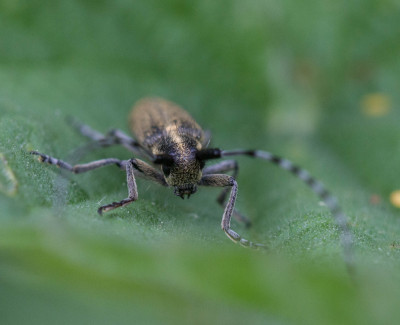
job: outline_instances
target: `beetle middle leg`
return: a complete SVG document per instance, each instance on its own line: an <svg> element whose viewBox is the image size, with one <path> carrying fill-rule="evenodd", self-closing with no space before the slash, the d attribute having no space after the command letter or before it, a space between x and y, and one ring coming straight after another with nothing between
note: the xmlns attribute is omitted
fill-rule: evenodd
<svg viewBox="0 0 400 325"><path fill-rule="evenodd" d="M226 205L223 215L221 223L221 228L230 239L234 242L246 247L265 248L265 245L252 242L246 239L241 237L240 235L230 228L231 217L233 213L236 199L238 186L236 180L232 176L223 174L209 174L203 176L198 184L202 186L223 187L231 187L230 195L229 199Z"/></svg>
<svg viewBox="0 0 400 325"><path fill-rule="evenodd" d="M72 127L76 129L80 134L94 141L89 145L92 147L94 146L107 147L115 145L121 145L129 150L134 153L142 155L144 150L136 140L126 134L122 131L118 129L113 129L104 135L100 132L91 128L91 127L76 120L70 117L68 120Z"/></svg>
<svg viewBox="0 0 400 325"><path fill-rule="evenodd" d="M232 177L236 179L238 174L239 167L236 160L226 160L210 166L206 167L203 171L203 175L216 174L227 172L232 170L233 172ZM233 217L240 222L244 223L246 227L251 227L251 221L245 216L240 213L235 209L233 211ZM224 188L221 192L217 198L217 202L223 207L225 203L229 192L229 188Z"/></svg>

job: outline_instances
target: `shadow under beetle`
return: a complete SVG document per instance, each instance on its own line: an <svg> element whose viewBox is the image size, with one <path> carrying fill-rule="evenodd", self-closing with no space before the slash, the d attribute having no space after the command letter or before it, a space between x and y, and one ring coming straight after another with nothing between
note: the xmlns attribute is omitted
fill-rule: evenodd
<svg viewBox="0 0 400 325"><path fill-rule="evenodd" d="M302 180L323 200L332 213L340 229L342 242L345 252L345 258L349 263L352 238L345 216L338 205L336 200L319 181L315 180L306 170L298 167L288 160L260 150L222 150L215 148L207 148L210 141L210 134L204 131L188 113L172 102L159 98L146 98L139 101L132 110L129 119L130 126L134 139L118 130L113 130L106 135L100 133L83 124L74 123L80 133L94 141L98 146L105 147L118 144L123 146L136 155L147 158L151 164L136 158L121 160L114 158L103 159L84 164L72 165L63 161L32 150L31 154L39 156L40 161L54 165L74 173L81 173L109 165L114 165L126 171L128 191L128 197L120 201L101 206L98 210L99 214L128 204L138 199L138 192L134 176L144 177L161 185L174 188L174 194L182 198L187 197L196 192L198 186L224 187L217 200L223 206L229 194L223 215L221 225L222 229L231 240L244 246L256 247L264 247L264 245L251 242L243 238L229 227L232 215L249 226L250 221L234 209L238 186L235 178L238 172L238 163L234 160L226 160L210 166L205 167L205 161L213 159L242 155L258 158L269 161L282 168L292 173ZM222 174L232 170L233 176Z"/></svg>

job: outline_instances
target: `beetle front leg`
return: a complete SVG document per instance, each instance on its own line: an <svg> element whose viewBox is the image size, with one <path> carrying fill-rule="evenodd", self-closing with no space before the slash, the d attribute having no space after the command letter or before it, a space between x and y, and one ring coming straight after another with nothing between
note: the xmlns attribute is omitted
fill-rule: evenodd
<svg viewBox="0 0 400 325"><path fill-rule="evenodd" d="M128 190L128 198L125 199L118 202L114 202L110 204L102 206L97 210L100 215L104 212L106 212L116 208L124 206L138 199L138 196L137 187L134 175L133 158L126 163L127 184Z"/></svg>
<svg viewBox="0 0 400 325"><path fill-rule="evenodd" d="M236 160L226 160L210 166L206 167L203 171L203 175L216 174L230 171L234 171L232 177L236 179L239 170L239 166ZM240 213L235 209L233 211L233 216L240 222L244 223L246 227L251 227L251 221L245 216ZM225 203L229 192L229 188L224 188L221 192L217 198L217 202L223 207Z"/></svg>
<svg viewBox="0 0 400 325"><path fill-rule="evenodd" d="M265 247L265 245L252 242L246 239L241 237L240 235L230 228L230 223L236 200L238 187L236 180L232 176L221 174L211 174L207 175L204 175L198 184L202 186L223 187L231 187L230 197L224 211L221 223L221 228L230 239L234 242L246 247L260 248Z"/></svg>
<svg viewBox="0 0 400 325"><path fill-rule="evenodd" d="M217 164L206 167L203 171L203 175L212 174L224 173L230 171L234 171L232 176L235 180L237 178L239 167L237 161L233 160L227 160L217 163ZM229 192L229 188L224 188L221 192L219 196L217 198L217 202L221 204L221 205L225 203L227 196Z"/></svg>
<svg viewBox="0 0 400 325"><path fill-rule="evenodd" d="M124 206L138 199L137 185L135 179L134 172L138 172L138 176L142 176L163 186L167 186L163 176L160 172L148 164L141 160L133 158L126 162L125 162L127 178L128 198L125 199L118 202L114 202L110 204L102 206L98 209L98 213L101 214L116 208Z"/></svg>

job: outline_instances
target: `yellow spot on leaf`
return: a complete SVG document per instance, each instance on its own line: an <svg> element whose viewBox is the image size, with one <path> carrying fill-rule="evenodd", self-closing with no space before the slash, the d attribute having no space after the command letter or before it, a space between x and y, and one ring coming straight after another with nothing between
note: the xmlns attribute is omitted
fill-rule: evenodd
<svg viewBox="0 0 400 325"><path fill-rule="evenodd" d="M17 192L18 183L16 178L12 170L9 166L4 154L0 153L0 192L5 194L11 197L15 195Z"/></svg>
<svg viewBox="0 0 400 325"><path fill-rule="evenodd" d="M382 93L370 93L372 94L365 95L361 100L361 108L363 113L368 116L373 117L377 117L385 115L388 113L391 107L391 102L390 98L386 95Z"/></svg>
<svg viewBox="0 0 400 325"><path fill-rule="evenodd" d="M390 196L390 201L392 205L398 208L400 208L400 190L395 190L397 191L393 191Z"/></svg>

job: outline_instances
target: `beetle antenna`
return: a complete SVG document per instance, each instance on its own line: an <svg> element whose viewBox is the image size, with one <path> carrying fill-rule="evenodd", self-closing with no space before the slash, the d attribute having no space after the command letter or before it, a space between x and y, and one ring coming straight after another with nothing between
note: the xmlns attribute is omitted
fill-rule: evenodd
<svg viewBox="0 0 400 325"><path fill-rule="evenodd" d="M217 148L205 148L207 149L203 149L196 152L196 157L201 161L207 160L220 158L221 156L221 150Z"/></svg>

